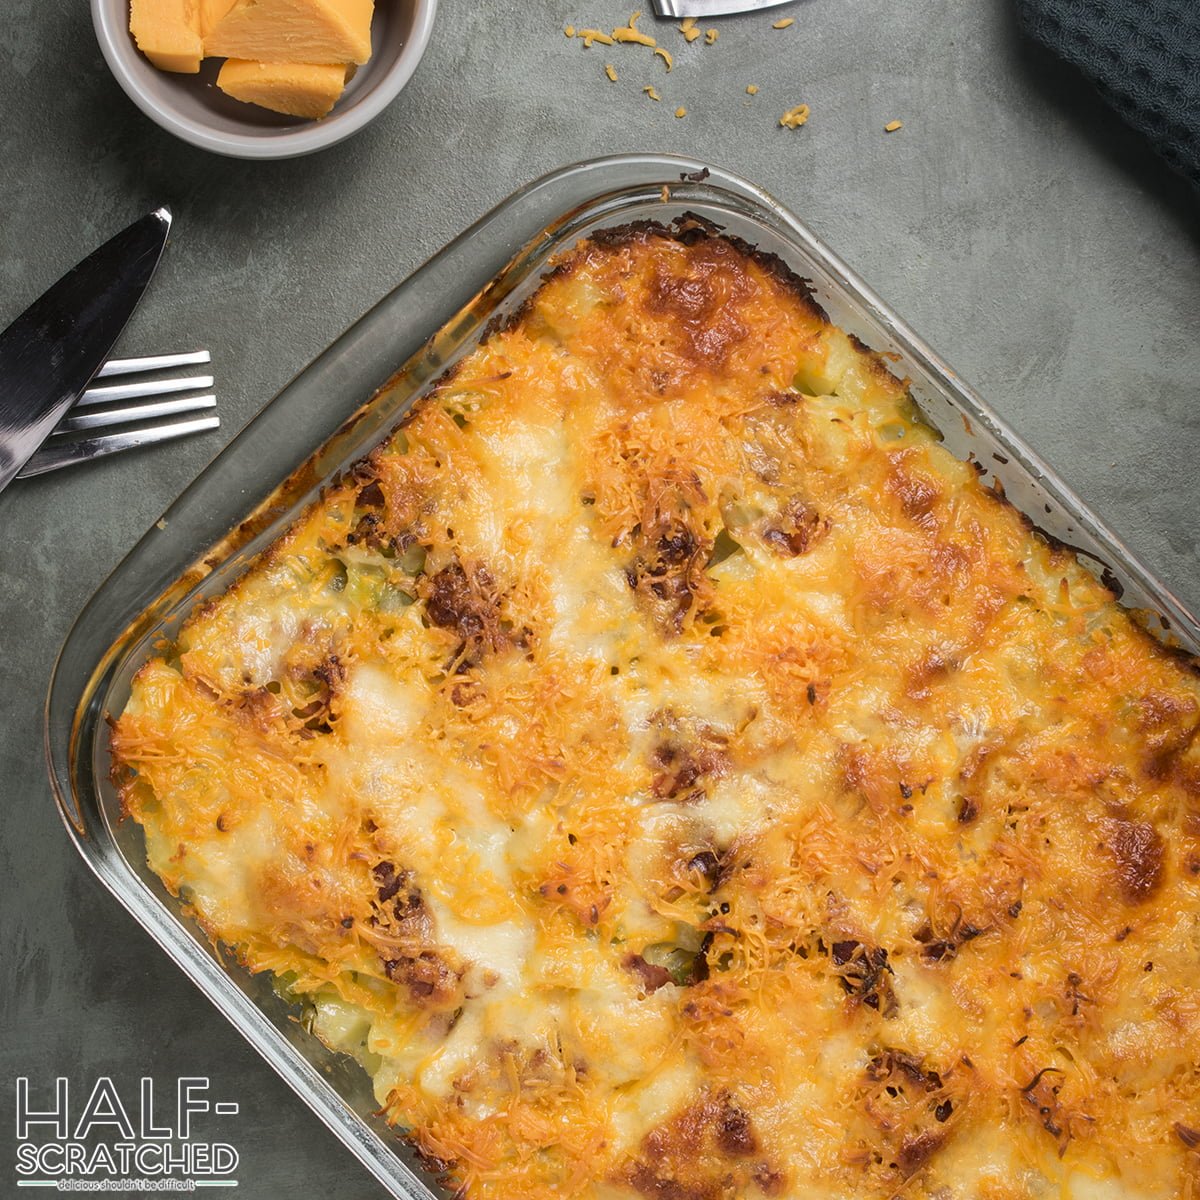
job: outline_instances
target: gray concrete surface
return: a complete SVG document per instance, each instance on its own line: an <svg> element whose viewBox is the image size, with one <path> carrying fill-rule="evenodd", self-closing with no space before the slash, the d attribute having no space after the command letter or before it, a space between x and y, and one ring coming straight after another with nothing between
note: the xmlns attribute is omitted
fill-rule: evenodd
<svg viewBox="0 0 1200 1200"><path fill-rule="evenodd" d="M1192 606L1200 604L1197 542L1200 346L1200 202L1066 70L1020 41L1007 0L804 0L789 7L796 25L775 33L767 17L721 20L718 45L688 47L668 29L674 74L630 50L589 51L562 36L563 22L612 27L630 10L609 0L446 0L430 51L407 92L370 130L317 158L264 166L217 159L169 139L126 102L97 53L84 0L5 0L0 42L0 324L15 315L73 260L146 207L167 200L177 212L176 234L155 287L122 344L130 352L208 345L220 379L221 433L11 488L0 499L0 639L7 683L0 690L0 922L0 1195L12 1194L14 1080L27 1075L41 1099L59 1074L83 1090L100 1074L132 1087L143 1074L170 1089L178 1075L209 1075L216 1093L241 1105L228 1133L241 1154L239 1195L258 1200L296 1194L339 1200L380 1197L378 1188L86 873L53 813L42 757L42 701L53 657L77 610L143 531L228 438L334 336L432 252L518 185L566 162L615 151L663 149L701 156L757 180L800 214L974 383ZM776 127L778 114L800 100L811 104L812 120L795 133ZM614 86L600 72L610 58L622 73ZM657 84L663 103L642 96L641 83ZM905 121L901 133L882 133L891 118Z"/></svg>

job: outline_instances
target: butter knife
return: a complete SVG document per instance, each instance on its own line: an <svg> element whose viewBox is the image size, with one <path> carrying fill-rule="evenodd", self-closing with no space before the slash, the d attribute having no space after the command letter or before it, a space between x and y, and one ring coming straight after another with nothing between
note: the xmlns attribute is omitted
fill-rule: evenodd
<svg viewBox="0 0 1200 1200"><path fill-rule="evenodd" d="M763 10L787 3L792 0L650 0L655 14L661 17L677 18L692 17L714 17Z"/></svg>
<svg viewBox="0 0 1200 1200"><path fill-rule="evenodd" d="M83 391L103 363L138 304L158 265L171 225L171 212L164 206L142 217L80 262L0 334L0 492L11 481Z"/></svg>

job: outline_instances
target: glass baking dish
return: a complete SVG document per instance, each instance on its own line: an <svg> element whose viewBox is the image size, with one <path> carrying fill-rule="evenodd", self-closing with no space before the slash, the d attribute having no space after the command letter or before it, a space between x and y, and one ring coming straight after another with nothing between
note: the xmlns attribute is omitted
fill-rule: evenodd
<svg viewBox="0 0 1200 1200"><path fill-rule="evenodd" d="M807 281L833 321L888 357L896 373L910 379L912 396L953 453L968 460L1046 535L1069 545L1160 637L1190 653L1200 653L1200 624L1038 458L866 285L789 212L750 182L696 161L656 154L597 159L560 170L518 191L403 282L282 391L178 499L140 541L83 610L59 654L47 699L46 742L52 785L66 826L84 859L105 885L241 1033L391 1193L406 1200L427 1200L438 1192L396 1134L377 1117L367 1075L349 1058L329 1051L298 1022L266 978L224 964L147 867L140 828L121 819L109 772L106 714L123 709L132 675L161 636L171 637L198 599L226 588L256 554L286 527L326 480L365 454L387 434L417 396L479 341L491 321L515 309L534 290L554 254L598 229L648 219L665 223L691 212L781 258Z"/></svg>

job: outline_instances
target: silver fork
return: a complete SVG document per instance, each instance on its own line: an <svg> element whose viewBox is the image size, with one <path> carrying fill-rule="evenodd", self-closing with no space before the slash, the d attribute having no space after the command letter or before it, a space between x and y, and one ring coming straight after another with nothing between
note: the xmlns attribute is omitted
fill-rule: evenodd
<svg viewBox="0 0 1200 1200"><path fill-rule="evenodd" d="M221 422L215 413L183 420L171 420L179 415L216 409L216 396L210 392L214 382L212 375L186 375L163 379L157 378L89 387L19 472L18 478L35 476L121 451L217 428ZM96 375L96 379L123 377L207 364L212 360L208 350L187 353L109 360ZM90 434L91 430L132 425L110 433Z"/></svg>

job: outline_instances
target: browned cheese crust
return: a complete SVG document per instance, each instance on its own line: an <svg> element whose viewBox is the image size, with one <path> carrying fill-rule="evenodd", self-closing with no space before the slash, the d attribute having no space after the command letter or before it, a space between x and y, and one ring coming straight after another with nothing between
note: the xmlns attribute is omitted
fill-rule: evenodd
<svg viewBox="0 0 1200 1200"><path fill-rule="evenodd" d="M692 221L672 231L645 224L595 236L566 255L533 298L419 402L390 440L340 480L227 592L197 610L172 648L142 668L112 741L125 808L145 827L150 863L215 939L311 1009L317 1035L362 1059L390 1120L471 1200L975 1197L1192 1197L1200 1174L1200 688L1188 662L1150 640L1067 550L1051 545L946 451L878 357L832 326L781 264Z"/></svg>

